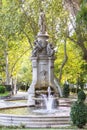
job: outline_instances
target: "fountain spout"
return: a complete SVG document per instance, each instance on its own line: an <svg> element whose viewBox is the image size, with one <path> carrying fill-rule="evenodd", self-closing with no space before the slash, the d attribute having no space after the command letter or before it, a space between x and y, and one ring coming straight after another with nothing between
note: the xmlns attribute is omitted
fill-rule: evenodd
<svg viewBox="0 0 87 130"><path fill-rule="evenodd" d="M48 92L48 98L51 94L51 90L50 85L47 90Z"/></svg>
<svg viewBox="0 0 87 130"><path fill-rule="evenodd" d="M53 94L52 96L51 94L51 90L50 85L47 90L48 92L48 94L47 95L43 95L43 98L46 109L46 111L51 112L53 108L54 100Z"/></svg>

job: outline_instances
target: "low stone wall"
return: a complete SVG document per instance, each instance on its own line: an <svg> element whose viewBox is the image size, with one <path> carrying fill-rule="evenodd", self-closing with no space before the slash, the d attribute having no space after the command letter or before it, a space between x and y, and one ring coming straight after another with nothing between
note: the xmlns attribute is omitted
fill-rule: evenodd
<svg viewBox="0 0 87 130"><path fill-rule="evenodd" d="M70 121L69 116L61 116L61 117L55 116L51 115L53 116L48 115L44 116L46 115L41 116L43 115L40 116L36 115L37 116L33 115L27 116L12 115L4 114L0 114L0 125L9 126L23 126L27 128L55 128L63 126L68 126L70 125Z"/></svg>

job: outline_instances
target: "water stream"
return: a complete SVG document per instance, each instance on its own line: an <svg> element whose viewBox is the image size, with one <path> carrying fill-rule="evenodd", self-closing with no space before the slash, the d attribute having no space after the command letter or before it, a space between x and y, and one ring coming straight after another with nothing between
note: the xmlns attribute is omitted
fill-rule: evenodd
<svg viewBox="0 0 87 130"><path fill-rule="evenodd" d="M34 112L41 113L53 113L57 111L57 110L54 106L55 98L51 93L51 88L49 86L47 90L48 94L47 95L43 94L41 96L42 100L44 104L44 108L39 108L41 109L34 110Z"/></svg>

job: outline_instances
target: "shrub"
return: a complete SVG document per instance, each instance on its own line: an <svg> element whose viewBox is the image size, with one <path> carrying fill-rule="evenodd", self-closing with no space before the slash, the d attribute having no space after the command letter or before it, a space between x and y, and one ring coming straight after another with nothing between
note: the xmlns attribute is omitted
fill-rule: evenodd
<svg viewBox="0 0 87 130"><path fill-rule="evenodd" d="M74 88L70 88L70 91L73 93L78 93L81 89L77 87L78 88L72 87Z"/></svg>
<svg viewBox="0 0 87 130"><path fill-rule="evenodd" d="M76 88L72 87L74 88L72 88L69 90L73 93L76 93Z"/></svg>
<svg viewBox="0 0 87 130"><path fill-rule="evenodd" d="M67 98L68 97L70 92L69 86L70 85L65 83L63 86L63 97Z"/></svg>
<svg viewBox="0 0 87 130"><path fill-rule="evenodd" d="M0 86L0 93L5 93L6 89L5 86Z"/></svg>
<svg viewBox="0 0 87 130"><path fill-rule="evenodd" d="M77 94L82 90L79 88L77 88Z"/></svg>
<svg viewBox="0 0 87 130"><path fill-rule="evenodd" d="M84 103L84 100L86 99L86 95L85 94L82 90L78 92L78 100L72 105L70 115L72 121L74 125L78 126L79 128L83 128L83 127L87 122L87 107Z"/></svg>
<svg viewBox="0 0 87 130"><path fill-rule="evenodd" d="M79 128L83 128L84 124L85 125L87 121L86 117L87 119L87 106L82 102L77 101L72 105L70 115L72 121L74 125L78 126Z"/></svg>
<svg viewBox="0 0 87 130"><path fill-rule="evenodd" d="M86 99L86 95L83 90L80 90L78 93L78 100L83 101Z"/></svg>
<svg viewBox="0 0 87 130"><path fill-rule="evenodd" d="M6 89L6 91L12 91L11 85L5 85Z"/></svg>
<svg viewBox="0 0 87 130"><path fill-rule="evenodd" d="M25 85L27 86L24 85L22 85L18 88L23 91L27 91L29 87L30 86Z"/></svg>

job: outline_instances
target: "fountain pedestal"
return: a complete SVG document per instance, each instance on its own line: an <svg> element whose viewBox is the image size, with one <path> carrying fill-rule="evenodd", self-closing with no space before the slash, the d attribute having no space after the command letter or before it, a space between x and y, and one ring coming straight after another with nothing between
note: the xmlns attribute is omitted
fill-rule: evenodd
<svg viewBox="0 0 87 130"><path fill-rule="evenodd" d="M42 94L42 90L43 92L47 90L48 86L50 86L55 95L56 94L58 97L58 90L55 85L54 82L54 52L52 44L51 45L48 41L48 36L47 34L41 35L40 33L37 37L37 39L34 44L35 44L32 54L31 61L32 59L32 72L33 72L32 76L33 74L32 79L32 84L31 84L29 89L28 92L29 97L28 101L28 105L30 106L35 105L35 100L33 100L33 97L37 97L41 95Z"/></svg>

